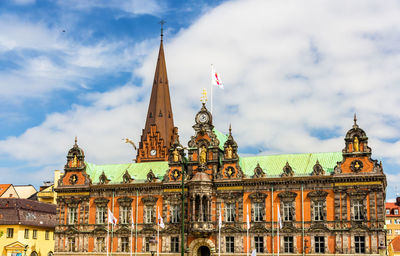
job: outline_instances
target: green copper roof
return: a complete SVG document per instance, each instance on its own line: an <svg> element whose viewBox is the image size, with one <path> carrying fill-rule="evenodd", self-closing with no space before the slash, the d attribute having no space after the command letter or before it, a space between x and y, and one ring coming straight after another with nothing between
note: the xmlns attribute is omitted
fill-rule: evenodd
<svg viewBox="0 0 400 256"><path fill-rule="evenodd" d="M131 177L135 180L139 181L146 180L148 172L152 170L156 177L162 179L168 169L169 169L167 160L160 162L151 162L139 163L121 164L101 165L97 165L90 163L86 163L86 171L92 180L93 183L99 183L99 178L103 171L108 179L110 180L110 183L122 183L123 179L123 176L127 170Z"/></svg>
<svg viewBox="0 0 400 256"><path fill-rule="evenodd" d="M258 164L268 176L278 176L282 174L283 168L286 164L288 162L294 172L294 176L302 176L311 174L314 166L317 160L324 169L326 174L332 173L338 161L342 160L342 152L332 152L330 153L313 153L295 154L273 155L266 156L244 157L240 157L240 165L245 175L251 176L254 174L254 170Z"/></svg>
<svg viewBox="0 0 400 256"><path fill-rule="evenodd" d="M342 160L342 152L333 152L329 153L315 153L293 154L246 157L240 157L240 161L239 163L244 173L249 177L253 175L258 163L268 177L277 177L281 175L286 162L291 166L295 176L303 176L310 175L317 160L325 171L325 174L328 175L332 173L338 161ZM97 165L89 163L86 163L86 171L94 184L99 183L99 178L103 171L111 183L117 184L123 182L123 176L127 169L131 176L136 181L141 181L146 180L148 172L152 170L156 177L157 177L161 180L169 168L167 160L162 162L154 162L106 165ZM220 142L223 141L223 136ZM224 136L221 132L220 135Z"/></svg>
<svg viewBox="0 0 400 256"><path fill-rule="evenodd" d="M219 142L219 147L222 151L224 149L224 145L228 138L228 136L222 133L216 129L214 127L213 131L220 143Z"/></svg>

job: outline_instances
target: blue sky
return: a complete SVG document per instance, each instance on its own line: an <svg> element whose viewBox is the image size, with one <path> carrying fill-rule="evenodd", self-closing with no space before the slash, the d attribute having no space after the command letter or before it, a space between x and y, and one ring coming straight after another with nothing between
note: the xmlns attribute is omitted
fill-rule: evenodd
<svg viewBox="0 0 400 256"><path fill-rule="evenodd" d="M143 127L159 43L159 20L165 19L165 50L175 121L184 144L189 140L202 89L209 86L209 69L212 62L221 75L225 85L225 90L214 89L214 123L219 130L226 132L230 122L242 155L341 151L344 146L343 138L352 125L353 113L357 112L359 125L367 132L374 159L382 160L388 179L388 199L394 199L400 179L400 129L399 101L400 89L400 28L400 3L396 1L288 1L261 1L256 0L240 1L115 1L74 0L66 1L9 0L0 2L0 102L0 183L31 184L38 186L45 180L51 180L53 170L63 168L66 153L72 145L75 135L86 153L87 161L100 164L130 162L136 153L120 139L126 137L138 141Z"/></svg>

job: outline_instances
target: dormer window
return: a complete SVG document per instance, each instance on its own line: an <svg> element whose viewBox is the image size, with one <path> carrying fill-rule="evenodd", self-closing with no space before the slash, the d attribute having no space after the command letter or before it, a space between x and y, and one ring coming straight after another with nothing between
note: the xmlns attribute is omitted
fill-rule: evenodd
<svg viewBox="0 0 400 256"><path fill-rule="evenodd" d="M395 209L394 212L395 215L398 215L399 214L399 210L397 209Z"/></svg>
<svg viewBox="0 0 400 256"><path fill-rule="evenodd" d="M390 213L390 209L386 209L386 215L389 215Z"/></svg>

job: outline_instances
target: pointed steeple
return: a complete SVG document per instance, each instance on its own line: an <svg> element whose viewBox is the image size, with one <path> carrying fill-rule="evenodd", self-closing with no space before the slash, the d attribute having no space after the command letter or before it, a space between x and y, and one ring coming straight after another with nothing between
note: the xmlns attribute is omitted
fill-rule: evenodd
<svg viewBox="0 0 400 256"><path fill-rule="evenodd" d="M160 45L156 68L154 77L152 90L145 125L139 145L138 154L135 162L158 161L166 161L168 158L168 151L173 141L174 124L169 89L165 58L163 44L163 29L161 26L161 36ZM161 25L165 24L161 21Z"/></svg>

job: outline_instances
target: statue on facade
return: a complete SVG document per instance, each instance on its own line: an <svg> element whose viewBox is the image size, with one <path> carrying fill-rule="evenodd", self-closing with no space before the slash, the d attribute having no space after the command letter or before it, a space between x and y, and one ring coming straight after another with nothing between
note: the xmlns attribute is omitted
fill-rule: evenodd
<svg viewBox="0 0 400 256"><path fill-rule="evenodd" d="M359 141L357 135L355 138L354 136L353 146L354 152L359 152Z"/></svg>
<svg viewBox="0 0 400 256"><path fill-rule="evenodd" d="M207 150L205 146L204 145L200 148L199 155L199 160L200 164L202 164L206 163L207 154Z"/></svg>

